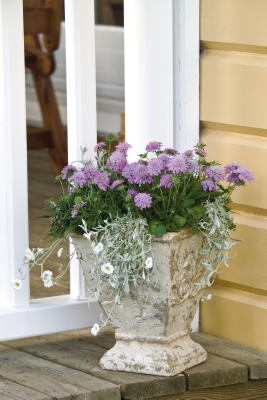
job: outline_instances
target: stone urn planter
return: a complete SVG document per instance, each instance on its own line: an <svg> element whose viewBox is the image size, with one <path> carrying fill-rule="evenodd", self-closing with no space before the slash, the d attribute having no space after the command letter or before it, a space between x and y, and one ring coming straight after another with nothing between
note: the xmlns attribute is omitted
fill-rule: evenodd
<svg viewBox="0 0 267 400"><path fill-rule="evenodd" d="M202 257L199 253L205 240L203 235L194 233L190 228L176 233L168 233L159 238L153 239L152 246L157 266L149 282L143 282L128 295L122 297L123 308L120 312L116 306L109 319L115 330L116 343L113 348L106 352L100 361L100 366L104 369L133 372L165 376L173 376L206 360L207 352L190 338L192 322L205 287L194 284L203 273ZM92 290L96 289L97 281L92 279L90 272L93 263L92 252L89 241L83 237L74 233L71 237L78 254L82 255L81 265ZM107 316L111 309L112 305L106 305L102 307ZM107 296L108 292L103 296L103 300L111 300Z"/></svg>

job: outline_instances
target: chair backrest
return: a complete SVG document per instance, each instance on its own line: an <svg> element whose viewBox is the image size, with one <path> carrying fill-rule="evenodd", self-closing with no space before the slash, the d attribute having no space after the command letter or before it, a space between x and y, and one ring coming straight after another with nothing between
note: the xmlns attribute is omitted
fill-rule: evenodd
<svg viewBox="0 0 267 400"><path fill-rule="evenodd" d="M63 19L64 21L64 0L23 0L24 26L24 36L32 35L43 34L43 43L45 48L50 52L54 51L58 48L59 44L60 36L60 24Z"/></svg>

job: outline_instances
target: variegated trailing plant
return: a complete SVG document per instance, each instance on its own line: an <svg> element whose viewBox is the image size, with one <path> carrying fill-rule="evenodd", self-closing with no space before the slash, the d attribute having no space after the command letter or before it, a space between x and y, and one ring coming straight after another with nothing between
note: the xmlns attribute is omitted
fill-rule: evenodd
<svg viewBox="0 0 267 400"><path fill-rule="evenodd" d="M111 154L111 146L115 139L114 135L108 134L106 139L95 147L96 156L94 160L85 160L86 149L82 149L82 159L65 167L56 179L61 185L61 191L58 199L49 199L46 207L49 212L41 217L51 218L51 226L46 234L53 242L51 246L45 249L27 249L24 264L31 270L36 264L41 270L41 277L46 287L52 286L64 275L75 252L70 255L63 253L61 247L57 254L68 259L67 265L59 267L59 275L53 279L51 271L45 270L44 265L50 254L59 247L62 240L66 241L72 231L82 235L91 242L94 260L92 275L99 281L97 291L91 294L100 300L103 287L109 286L111 293L111 302L122 308L121 297L134 290L140 281L149 279L157 262L153 257L151 246L153 236L160 237L166 232L174 232L190 227L195 231L205 236L207 242L201 252L204 257L203 261L206 271L197 284L210 286L212 276L223 262L226 266L229 259L228 252L237 241L229 235L235 228L229 209L233 190L254 181L253 175L249 170L236 163L229 163L223 171L219 163L207 161L204 143L198 143L193 150L188 150L179 155L175 149L167 148L163 150L161 142L151 142L146 146L145 153L141 154L136 162L129 163L127 157L131 145L127 143L119 143ZM21 289L23 280L16 280L13 285L15 289ZM92 331L95 335L100 327L96 323ZM66 193L64 189L63 180L69 185ZM21 279L26 278L21 267ZM210 295L202 297L209 299Z"/></svg>

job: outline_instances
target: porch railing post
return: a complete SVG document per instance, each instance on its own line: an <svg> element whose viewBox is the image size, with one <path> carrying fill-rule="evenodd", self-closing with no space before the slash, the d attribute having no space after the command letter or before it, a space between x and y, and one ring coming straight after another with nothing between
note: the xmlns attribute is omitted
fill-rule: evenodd
<svg viewBox="0 0 267 400"><path fill-rule="evenodd" d="M181 152L191 148L199 141L199 0L128 0L124 2L125 40L125 104L126 140L132 144L130 157L143 152L147 143L153 140L163 142L165 147L172 147ZM199 317L197 313L192 325L193 330L198 330Z"/></svg>
<svg viewBox="0 0 267 400"><path fill-rule="evenodd" d="M65 0L65 24L66 46L67 97L68 148L68 156L69 162L80 160L80 146L90 149L86 154L87 159L94 157L94 146L96 145L97 137L96 100L96 84L95 61L95 30L94 7L94 1L90 0ZM85 281L78 260L73 259L70 269L70 276L71 296L75 297L79 295L83 297L86 293ZM72 244L69 251L73 251Z"/></svg>
<svg viewBox="0 0 267 400"><path fill-rule="evenodd" d="M23 306L29 304L29 276L23 282L23 291L14 291L11 285L14 279L21 278L17 271L22 265L22 261L25 254L25 250L28 246L28 202L27 179L27 156L26 133L25 92L24 41L23 22L23 9L21 0L0 0L0 131L1 188L0 205L0 251L1 255L0 272L0 308L7 308L13 306ZM28 271L24 267L24 273Z"/></svg>
<svg viewBox="0 0 267 400"><path fill-rule="evenodd" d="M161 141L167 147L175 147L179 152L190 148L199 141L199 0L128 0L124 2L125 16L125 105L126 127L126 140L133 145L132 154L143 152L145 144L152 140Z"/></svg>

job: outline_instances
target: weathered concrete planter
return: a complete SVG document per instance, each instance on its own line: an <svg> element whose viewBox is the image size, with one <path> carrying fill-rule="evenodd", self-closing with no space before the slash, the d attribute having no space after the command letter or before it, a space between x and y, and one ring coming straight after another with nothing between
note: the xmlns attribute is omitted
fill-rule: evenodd
<svg viewBox="0 0 267 400"><path fill-rule="evenodd" d="M208 354L200 345L192 341L189 335L191 331L191 324L204 290L203 286L194 285L203 272L202 257L198 252L203 246L204 239L203 235L197 235L189 229L176 233L168 233L153 241L153 250L158 267L148 283L143 282L128 295L122 297L123 310L119 311L116 306L110 318L116 333L116 345L104 355L100 361L101 367L105 369L134 372L157 375L172 376L206 360ZM89 241L81 236L73 234L72 239L77 251L81 253L84 260L80 262L92 289L96 288L97 282L91 278L90 272L93 261L90 256L91 252ZM112 306L103 306L104 310L107 316Z"/></svg>

